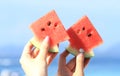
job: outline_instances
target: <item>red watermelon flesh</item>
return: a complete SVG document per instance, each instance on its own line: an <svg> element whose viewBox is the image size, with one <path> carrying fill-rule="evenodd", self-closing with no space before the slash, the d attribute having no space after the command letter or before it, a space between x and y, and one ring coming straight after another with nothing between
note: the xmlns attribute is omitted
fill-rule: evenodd
<svg viewBox="0 0 120 76"><path fill-rule="evenodd" d="M41 42L46 36L49 36L51 40L50 39L50 43L51 47L55 46L61 42L69 39L69 37L63 25L57 15L55 11L53 10L51 11L36 21L30 25L30 27L32 31L34 34L35 38L37 38L37 41Z"/></svg>
<svg viewBox="0 0 120 76"><path fill-rule="evenodd" d="M85 52L89 52L95 47L102 43L104 41L102 39L95 28L90 21L87 16L83 16L85 17L81 17L83 18L81 19L67 30L68 33L70 37L69 42L70 40L70 47L75 48L77 50L82 49L80 48L84 49Z"/></svg>

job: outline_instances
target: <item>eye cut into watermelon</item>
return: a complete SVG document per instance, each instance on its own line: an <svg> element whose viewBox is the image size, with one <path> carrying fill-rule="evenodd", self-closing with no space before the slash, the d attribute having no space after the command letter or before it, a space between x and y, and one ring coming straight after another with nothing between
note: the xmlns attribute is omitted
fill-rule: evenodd
<svg viewBox="0 0 120 76"><path fill-rule="evenodd" d="M58 52L58 47L57 45L61 42L69 39L69 36L66 31L63 25L57 15L55 11L53 10L51 11L36 21L30 25L30 29L31 29L34 35L35 36L31 39L31 43L36 47L39 48L40 44L46 36L49 36L50 38L50 49L52 49L48 51L54 52Z"/></svg>
<svg viewBox="0 0 120 76"><path fill-rule="evenodd" d="M94 56L93 49L94 48L101 44L103 41L102 39L95 28L90 21L87 16L83 16L82 19L81 19L70 27L67 31L68 35L69 33L70 38L69 40L70 44L67 48L68 51L74 55L77 55L78 54L80 49L83 49L85 52L85 57L90 57Z"/></svg>

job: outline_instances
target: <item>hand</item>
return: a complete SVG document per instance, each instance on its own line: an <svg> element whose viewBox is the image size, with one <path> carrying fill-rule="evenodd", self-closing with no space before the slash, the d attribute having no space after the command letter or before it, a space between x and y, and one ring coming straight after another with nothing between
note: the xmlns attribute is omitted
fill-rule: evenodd
<svg viewBox="0 0 120 76"><path fill-rule="evenodd" d="M69 52L68 51L64 51L60 56L59 63L58 72L57 76L84 76L84 68L88 63L90 59L88 58L84 60L84 56L83 53L78 54L77 57L75 57L72 59L67 63L66 62L66 57L68 56Z"/></svg>
<svg viewBox="0 0 120 76"><path fill-rule="evenodd" d="M36 47L34 50L34 46L29 42L27 43L24 49L21 57L20 60L21 65L23 69L27 76L47 76L48 72L47 74L47 68L48 66L56 55L56 54L48 52L49 48L49 37L46 37L43 41L40 47L40 49L39 51Z"/></svg>

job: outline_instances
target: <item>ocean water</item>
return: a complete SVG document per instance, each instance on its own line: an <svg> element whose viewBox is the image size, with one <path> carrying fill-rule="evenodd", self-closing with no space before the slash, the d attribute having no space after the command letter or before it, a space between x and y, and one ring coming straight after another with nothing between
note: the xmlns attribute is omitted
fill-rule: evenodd
<svg viewBox="0 0 120 76"><path fill-rule="evenodd" d="M85 70L85 76L120 76L120 59L114 59L109 58L105 59L100 59L96 60L96 59L91 60L91 61L88 66Z"/></svg>
<svg viewBox="0 0 120 76"><path fill-rule="evenodd" d="M102 59L95 58L91 59L91 60L89 64L85 69L84 71L85 75L86 76L120 76L120 63L119 59L111 59L113 60L109 59L104 59L104 60ZM0 58L0 76L25 76L25 75L19 63L19 58ZM58 67L57 68L58 62L58 58L59 57L55 58L51 64L48 69L48 76L56 76Z"/></svg>
<svg viewBox="0 0 120 76"><path fill-rule="evenodd" d="M25 74L22 68L21 67L20 63L19 62L19 58L0 58L0 76L25 76ZM57 64L59 63L56 63L56 59L55 59L48 68L48 70L49 76L55 76L57 71Z"/></svg>
<svg viewBox="0 0 120 76"><path fill-rule="evenodd" d="M3 57L1 58L0 59L0 76L24 76L24 72L23 72L19 63L19 58L14 57L16 58L6 57L5 58Z"/></svg>
<svg viewBox="0 0 120 76"><path fill-rule="evenodd" d="M113 49L113 47L107 50L109 50L109 51L100 55L100 54L97 52L102 50L97 49L95 52L95 57L91 58L91 59L88 65L84 70L85 76L120 76L120 62L119 51L118 46L115 46ZM0 50L4 50L6 51L5 52L1 52L0 54L1 54L0 56L3 55L2 53L4 53L4 55L3 57L0 57L0 76L25 76L25 75L21 67L19 62L20 56L22 51L21 51L23 48L20 49L20 46L19 49L17 48L19 47L17 47L13 49L9 48L12 50L14 50L13 52L9 52L9 49L6 49L4 48ZM58 64L59 56L62 51L63 49L64 51L63 47L66 45L62 45L60 49L60 53L57 55L48 68L48 76L56 76L58 67ZM72 57L71 55L67 57L67 61L69 61L73 56ZM19 52L16 52L17 49ZM114 48L114 52L113 50ZM110 52L112 53L109 53Z"/></svg>

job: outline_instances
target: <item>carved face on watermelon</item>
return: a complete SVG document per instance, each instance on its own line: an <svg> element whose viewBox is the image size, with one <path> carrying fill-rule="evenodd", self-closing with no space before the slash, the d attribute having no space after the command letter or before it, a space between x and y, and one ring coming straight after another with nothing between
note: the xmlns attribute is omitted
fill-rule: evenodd
<svg viewBox="0 0 120 76"><path fill-rule="evenodd" d="M95 47L96 46L97 46L102 43L102 40L98 33L90 21L87 16L85 16L81 19L67 30L68 33L70 37L70 41L69 39L70 43L70 47L71 45L74 49L75 48L79 50L81 48L85 50L85 51L89 51Z"/></svg>
<svg viewBox="0 0 120 76"><path fill-rule="evenodd" d="M51 40L50 43L51 47L52 47L60 43L61 42L69 39L69 37L63 25L57 15L55 11L53 10L51 11L39 19L33 23L32 24L30 27L33 32L35 37L37 41L41 42L46 36L49 36Z"/></svg>

